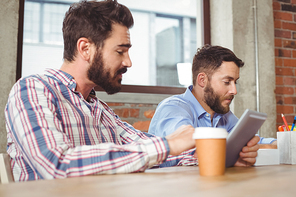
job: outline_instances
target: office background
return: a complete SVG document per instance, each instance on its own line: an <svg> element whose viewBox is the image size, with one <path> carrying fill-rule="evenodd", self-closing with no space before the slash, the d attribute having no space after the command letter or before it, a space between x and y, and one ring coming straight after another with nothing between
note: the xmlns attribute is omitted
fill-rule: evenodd
<svg viewBox="0 0 296 197"><path fill-rule="evenodd" d="M296 90L295 74L296 52L296 45L294 40L296 39L296 11L296 0L210 0L211 45L221 45L234 51L245 63L245 67L241 69L241 75L238 88L239 93L235 98L231 107L234 113L239 117L247 107L248 108L264 112L268 114L268 118L260 131L260 135L264 137L276 137L276 130L277 126L282 124L282 120L279 114L284 113L288 122L292 122L293 118L295 114L296 98L294 94ZM3 111L6 103L9 92L15 82L16 76L18 31L19 7L19 0L2 0L0 3L0 41L1 45L0 50L0 79L1 85L0 108L0 152L5 152L6 146L6 133L4 115ZM171 95L169 94L157 94L131 93L123 92L111 96L101 92L97 92L98 96L107 102L122 119L132 124L137 128L143 131L147 131L150 120L158 103L163 99Z"/></svg>

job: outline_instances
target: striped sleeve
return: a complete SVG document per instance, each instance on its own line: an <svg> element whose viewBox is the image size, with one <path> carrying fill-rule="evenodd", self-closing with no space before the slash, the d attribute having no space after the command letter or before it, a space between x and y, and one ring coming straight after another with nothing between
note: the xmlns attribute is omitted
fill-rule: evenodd
<svg viewBox="0 0 296 197"><path fill-rule="evenodd" d="M69 133L65 133L64 129L76 123L69 122L68 117L61 117L57 112L60 106L55 102L66 102L64 101L58 101L53 94L40 80L29 78L20 81L13 87L5 110L7 126L9 135L14 143L18 158L14 158L15 165L19 166L22 171L17 179L21 181L36 179L46 179L61 178L94 174L106 174L123 173L144 171L147 168L164 161L167 157L169 151L167 141L163 138L157 137L153 138L149 138L121 125L117 126L121 133L123 142L120 143L108 142L91 145L86 145L76 146L70 139Z"/></svg>
<svg viewBox="0 0 296 197"><path fill-rule="evenodd" d="M123 137L123 141L126 142L130 142L136 140L155 139L156 143L157 142L161 142L161 140L156 140L157 139L162 139L165 143L165 147L166 147L168 151L164 154L160 155L162 156L161 158L159 154L158 157L159 158L155 158L157 162L155 162L154 166L150 165L149 164L149 168L157 166L164 167L178 166L187 165L198 165L198 161L197 160L194 156L195 152L195 148L187 151L185 151L179 155L175 156L169 155L169 147L165 137L161 137L155 136L153 134L141 132L137 130L127 123L123 122L121 122L119 118L117 118L117 121L120 122L119 125L121 124L125 125L121 127L126 128L121 131L121 136ZM160 147L157 149L161 150L162 146L158 145L155 147Z"/></svg>
<svg viewBox="0 0 296 197"><path fill-rule="evenodd" d="M121 143L125 145L128 145L134 143L141 143L145 144L147 156L149 160L148 168L161 163L165 161L168 156L169 152L169 146L167 141L165 137L160 137L156 136L146 133L140 131L136 129L129 124L125 122L121 121L121 119L106 105L104 106L110 115L113 116L117 126L117 131L119 134L121 139Z"/></svg>

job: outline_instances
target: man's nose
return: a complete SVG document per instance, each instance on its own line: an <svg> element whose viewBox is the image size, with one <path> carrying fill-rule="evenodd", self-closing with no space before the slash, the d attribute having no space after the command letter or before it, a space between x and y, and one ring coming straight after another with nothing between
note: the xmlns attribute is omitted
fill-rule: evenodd
<svg viewBox="0 0 296 197"><path fill-rule="evenodd" d="M237 88L235 83L234 83L231 85L230 92L232 95L236 95L237 93Z"/></svg>
<svg viewBox="0 0 296 197"><path fill-rule="evenodd" d="M123 66L127 67L131 67L132 65L132 64L129 54L127 53L124 58L122 63L123 65Z"/></svg>

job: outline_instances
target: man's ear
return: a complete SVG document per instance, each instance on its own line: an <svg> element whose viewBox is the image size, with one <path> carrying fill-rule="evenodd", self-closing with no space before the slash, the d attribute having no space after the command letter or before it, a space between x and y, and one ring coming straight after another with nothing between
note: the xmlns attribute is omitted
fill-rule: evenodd
<svg viewBox="0 0 296 197"><path fill-rule="evenodd" d="M77 44L77 50L78 56L82 57L85 61L89 61L91 56L90 53L91 55L91 44L89 40L86 38L82 37L78 39Z"/></svg>
<svg viewBox="0 0 296 197"><path fill-rule="evenodd" d="M206 74L203 72L202 72L198 74L196 80L196 85L200 86L202 88L206 87L207 81L208 83L208 78Z"/></svg>

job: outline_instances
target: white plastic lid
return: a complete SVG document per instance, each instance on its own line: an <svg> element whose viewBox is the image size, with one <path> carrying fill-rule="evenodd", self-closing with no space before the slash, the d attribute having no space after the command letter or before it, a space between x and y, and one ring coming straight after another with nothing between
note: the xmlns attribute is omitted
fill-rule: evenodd
<svg viewBox="0 0 296 197"><path fill-rule="evenodd" d="M227 129L222 128L204 127L198 127L194 129L196 130L195 131L193 135L193 139L217 139L226 138L228 134L229 133L225 130Z"/></svg>

